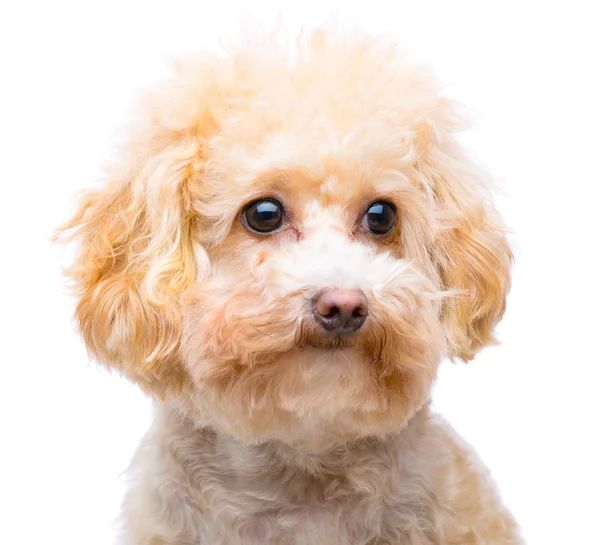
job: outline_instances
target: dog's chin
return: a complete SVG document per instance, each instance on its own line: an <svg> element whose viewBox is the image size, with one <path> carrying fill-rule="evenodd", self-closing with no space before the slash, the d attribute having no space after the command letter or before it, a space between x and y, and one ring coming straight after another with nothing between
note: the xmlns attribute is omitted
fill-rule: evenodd
<svg viewBox="0 0 600 545"><path fill-rule="evenodd" d="M314 448L368 436L380 436L398 432L427 398L429 389L434 379L436 366L432 362L405 368L401 365L392 365L387 356L377 361L367 347L369 335L322 335L305 336L304 343L275 354L266 363L249 365L234 363L211 364L212 372L207 372L207 361L189 367L194 376L194 386L189 392L188 409L200 426L209 426L245 442L261 442L267 440L278 440L291 444L309 444Z"/></svg>
<svg viewBox="0 0 600 545"><path fill-rule="evenodd" d="M288 443L341 442L367 436L381 436L397 432L428 398L439 360L435 312L407 312L403 306L396 316L374 305L372 313L359 330L349 334L329 333L310 320L298 320L298 313L280 305L281 315L271 313L268 318L219 314L204 306L192 307L182 345L182 356L190 377L188 408L201 426L209 426L248 443L274 439Z"/></svg>

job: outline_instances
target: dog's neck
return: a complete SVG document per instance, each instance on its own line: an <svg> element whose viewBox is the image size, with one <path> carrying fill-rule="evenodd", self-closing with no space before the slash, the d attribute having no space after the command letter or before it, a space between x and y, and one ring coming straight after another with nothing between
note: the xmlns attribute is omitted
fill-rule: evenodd
<svg viewBox="0 0 600 545"><path fill-rule="evenodd" d="M376 459L410 446L416 438L430 411L430 405L428 401L409 421L404 427L399 427L398 433L381 436L372 436L350 439L346 441L317 439L313 441L290 443L275 439L266 439L253 442L247 442L215 428L198 422L189 412L181 410L181 404L174 403L162 404L157 408L155 427L164 431L166 427L181 438L188 438L191 445L207 444L221 455L235 461L235 465L246 473L251 474L255 468L257 479L268 461L271 465L293 468L307 475L317 476L343 474L351 464L359 464L361 459Z"/></svg>

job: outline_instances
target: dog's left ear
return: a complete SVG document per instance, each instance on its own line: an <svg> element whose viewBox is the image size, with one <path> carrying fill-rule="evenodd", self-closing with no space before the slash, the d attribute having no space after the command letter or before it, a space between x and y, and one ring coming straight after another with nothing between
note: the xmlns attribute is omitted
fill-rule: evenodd
<svg viewBox="0 0 600 545"><path fill-rule="evenodd" d="M72 264L67 271L78 299L75 314L80 331L90 353L101 365L117 370L153 395L164 397L181 390L188 378L178 354L182 324L182 297L185 291L210 265L197 240L199 229L194 203L198 200L202 187L205 141L214 131L215 120L212 114L220 100L219 89L214 81L212 67L198 62L191 74L177 73L175 78L148 96L135 117L133 125L118 153L116 161L100 187L82 195L75 216L59 230L76 248Z"/></svg>
<svg viewBox="0 0 600 545"><path fill-rule="evenodd" d="M482 347L495 341L493 329L504 313L510 282L510 271L513 257L506 236L506 230L493 204L490 189L490 176L468 158L453 134L456 123L450 114L443 113L431 123L423 124L418 131L420 155L417 168L433 195L439 221L434 245L431 251L444 288L457 294L444 302L443 317L449 357L470 361Z"/></svg>

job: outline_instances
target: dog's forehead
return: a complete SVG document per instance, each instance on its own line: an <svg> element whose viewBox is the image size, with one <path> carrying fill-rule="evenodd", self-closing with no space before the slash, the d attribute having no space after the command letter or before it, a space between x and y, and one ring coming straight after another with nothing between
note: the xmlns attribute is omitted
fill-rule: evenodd
<svg viewBox="0 0 600 545"><path fill-rule="evenodd" d="M380 134L366 134L364 130L337 131L320 127L306 127L302 130L282 130L267 132L250 142L246 140L233 142L228 138L217 138L212 147L212 156L208 166L216 173L215 178L229 181L216 187L218 193L227 192L231 197L245 200L275 193L273 189L297 201L319 201L325 205L346 205L360 201L383 191L389 180L403 170L403 161L410 162L410 154L398 139L391 147L388 139Z"/></svg>
<svg viewBox="0 0 600 545"><path fill-rule="evenodd" d="M343 186L339 176L334 174L331 174L324 179L319 185L319 191L320 195L327 199L330 199L342 193L343 189Z"/></svg>
<svg viewBox="0 0 600 545"><path fill-rule="evenodd" d="M259 58L244 58L246 69L236 71L234 79L238 83L230 92L217 121L217 131L206 145L205 170L214 174L210 188L216 195L231 203L259 197L270 189L274 178L281 174L279 187L301 199L317 199L323 202L348 203L374 193L381 180L410 169L415 162L419 128L440 103L437 84L426 71L408 64L391 50L366 47L341 48L330 46L311 50L289 65Z"/></svg>
<svg viewBox="0 0 600 545"><path fill-rule="evenodd" d="M316 198L307 200L301 204L301 209L302 221L305 228L315 228L325 224L330 227L343 224L345 206L339 204L326 201L322 199Z"/></svg>
<svg viewBox="0 0 600 545"><path fill-rule="evenodd" d="M272 196L280 199L289 206L293 206L297 213L307 220L311 220L320 215L326 210L331 214L340 215L343 210L353 209L361 206L362 201L378 193L378 179L370 177L368 172L345 164L343 160L338 163L334 163L330 160L325 160L321 163L315 164L312 169L308 164L300 165L291 162L288 168L279 165L280 169L267 171L267 174L259 175L252 181L251 186L256 196Z"/></svg>

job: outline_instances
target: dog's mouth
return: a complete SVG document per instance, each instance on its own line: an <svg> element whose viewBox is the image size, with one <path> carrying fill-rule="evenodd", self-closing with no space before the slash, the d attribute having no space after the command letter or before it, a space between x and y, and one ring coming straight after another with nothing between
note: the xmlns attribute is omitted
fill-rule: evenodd
<svg viewBox="0 0 600 545"><path fill-rule="evenodd" d="M388 340L384 329L382 335L377 335L375 329L371 326L352 333L338 333L326 332L319 328L311 321L305 320L300 323L296 333L296 341L291 350L316 349L325 353L333 354L337 352L352 351L361 356L361 360L374 364L382 363L385 349Z"/></svg>
<svg viewBox="0 0 600 545"><path fill-rule="evenodd" d="M330 338L316 339L307 339L305 342L298 345L299 348L309 347L327 350L335 350L349 348L355 346L356 343L351 341L350 339L339 335Z"/></svg>
<svg viewBox="0 0 600 545"><path fill-rule="evenodd" d="M315 348L325 350L332 351L350 348L355 348L361 344L359 336L351 334L335 334L323 332L310 328L303 328L297 339L296 348Z"/></svg>
<svg viewBox="0 0 600 545"><path fill-rule="evenodd" d="M295 349L314 348L329 351L334 351L352 348L359 348L364 345L364 336L356 333L339 333L327 332L318 327L311 321L303 321L297 331Z"/></svg>

